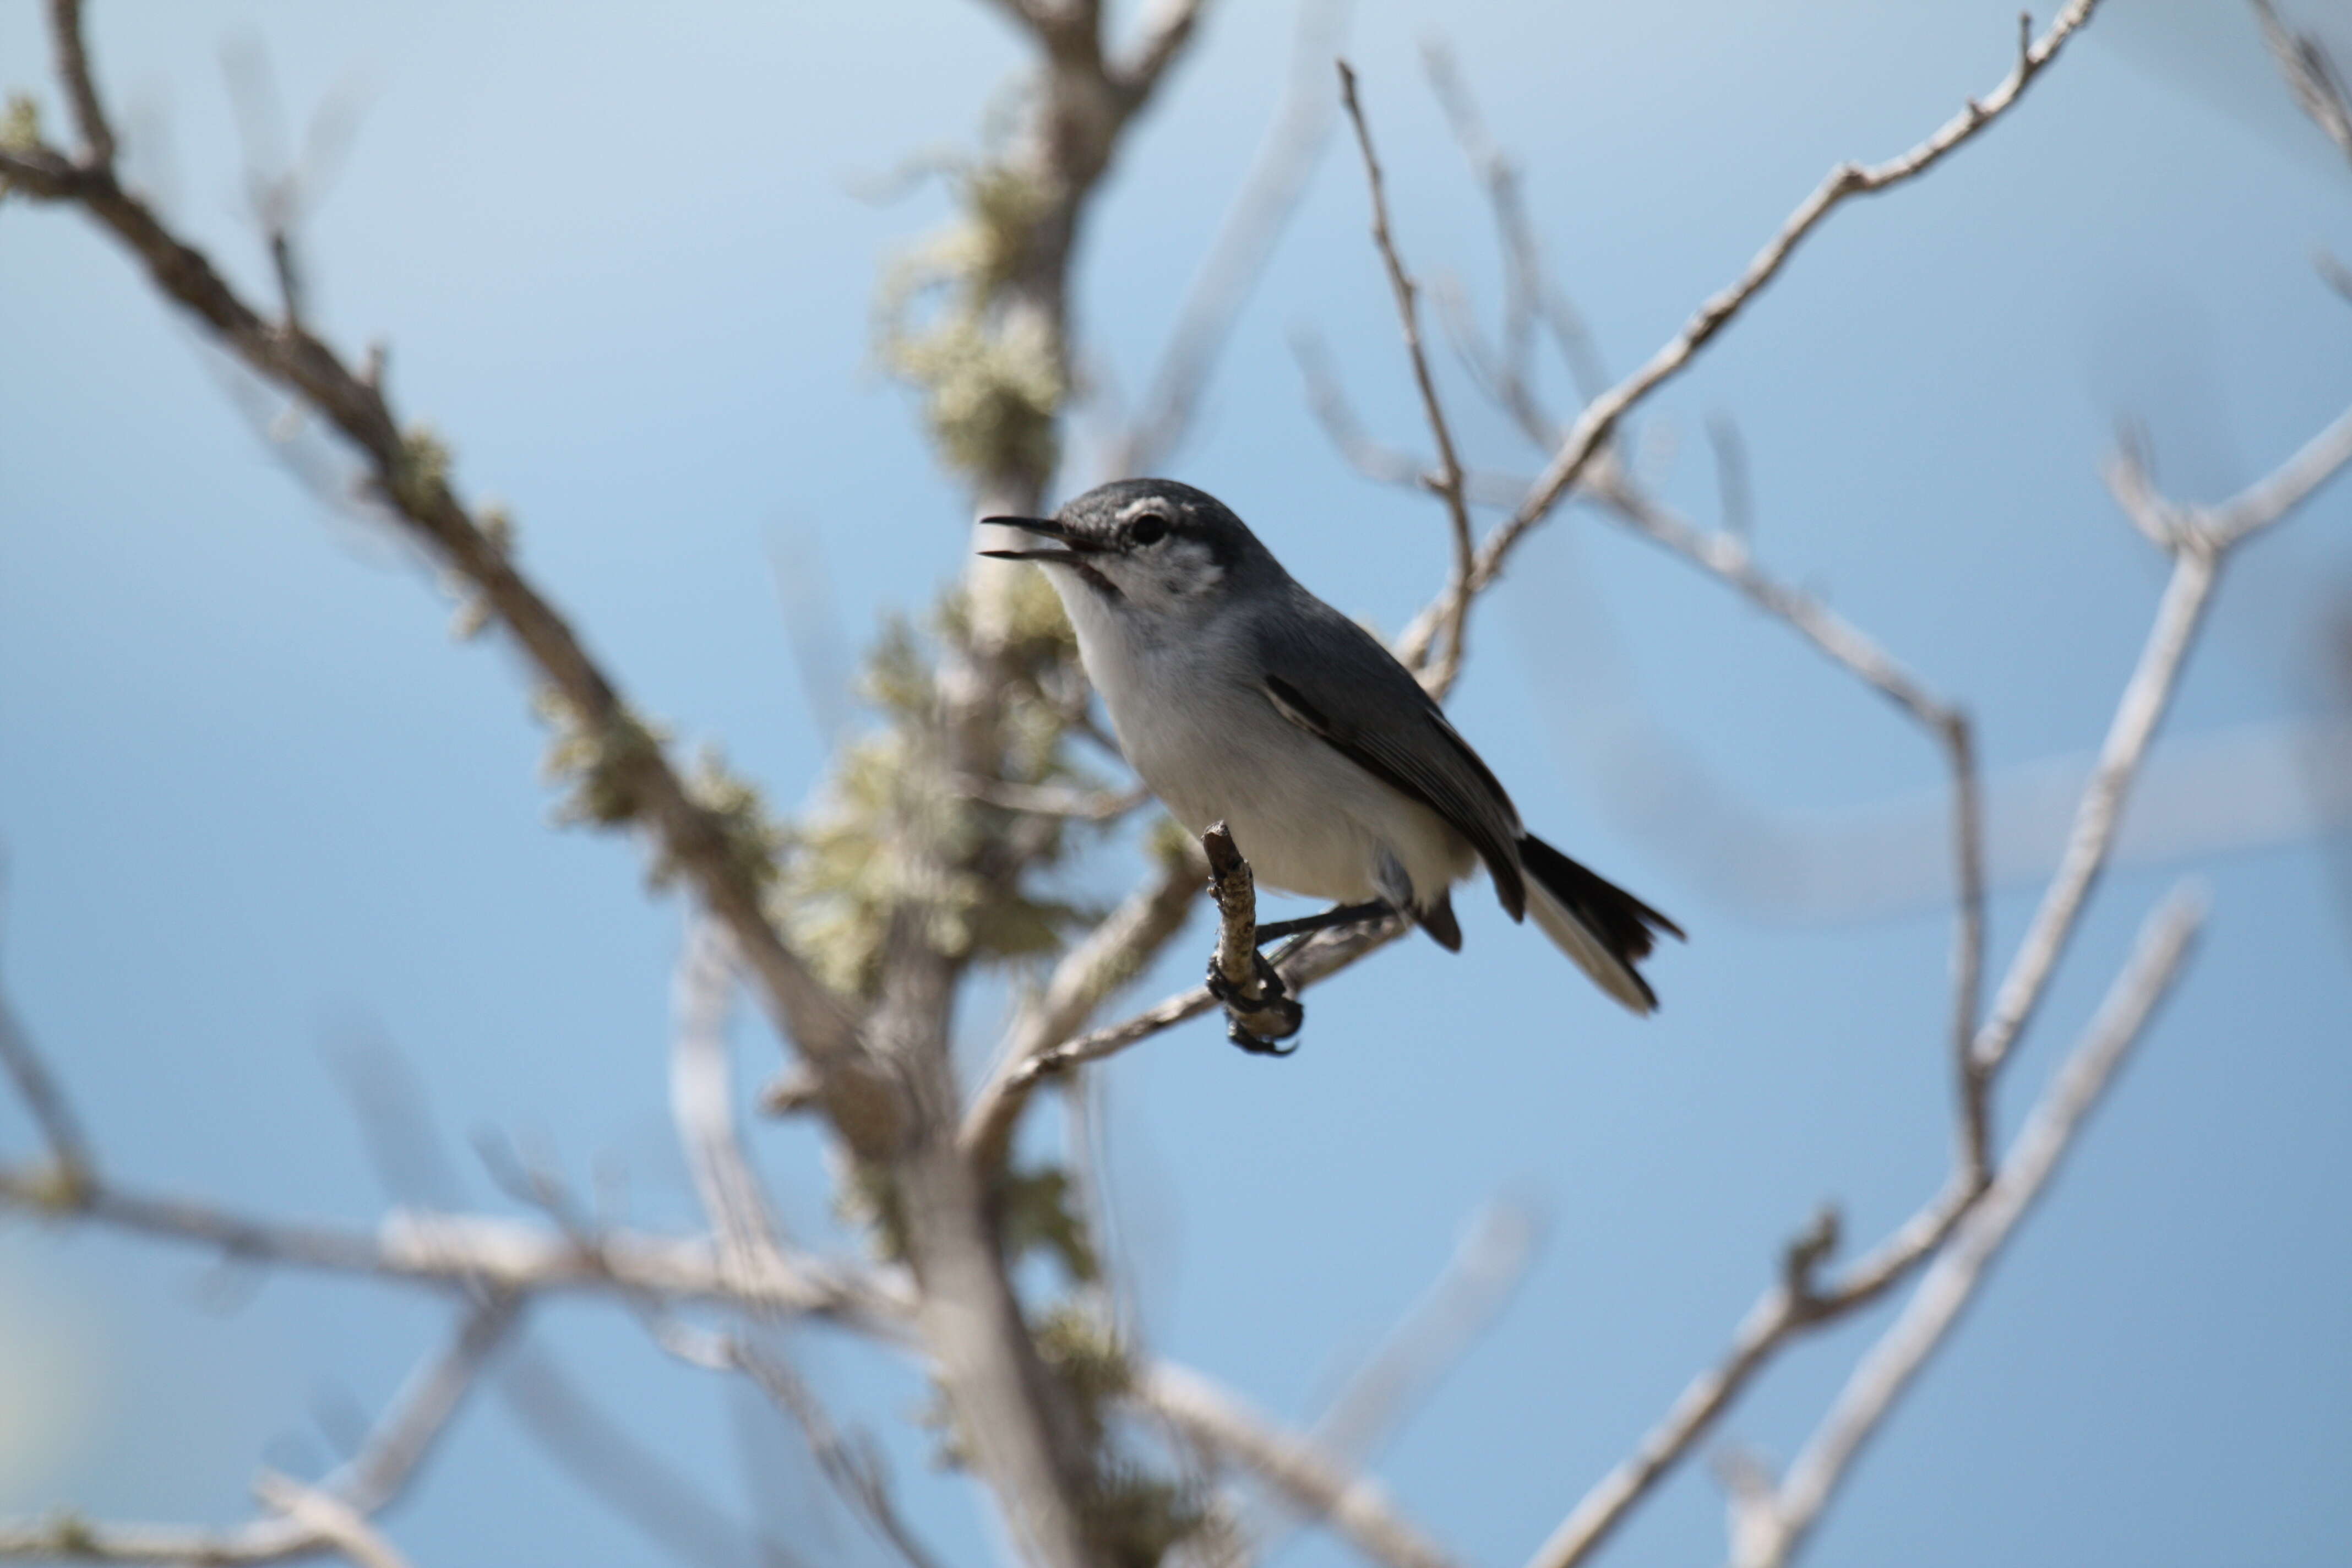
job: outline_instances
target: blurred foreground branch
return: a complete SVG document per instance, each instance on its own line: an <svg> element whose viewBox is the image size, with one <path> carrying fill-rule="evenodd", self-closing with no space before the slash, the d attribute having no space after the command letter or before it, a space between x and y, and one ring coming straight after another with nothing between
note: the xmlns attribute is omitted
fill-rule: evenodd
<svg viewBox="0 0 2352 1568"><path fill-rule="evenodd" d="M488 1296L469 1311L451 1345L421 1362L352 1458L314 1487L264 1471L255 1489L270 1512L246 1524L216 1530L184 1526L100 1523L65 1513L40 1524L0 1522L0 1558L73 1558L151 1563L263 1563L326 1552L340 1552L365 1568L388 1568L400 1561L371 1525L370 1518L399 1498L516 1321L520 1298L505 1294Z"/></svg>
<svg viewBox="0 0 2352 1568"><path fill-rule="evenodd" d="M2007 76L1983 100L1973 99L1927 139L1883 164L1838 164L1792 214L1734 283L1705 301L1678 333L1633 373L1588 403L1517 509L1480 543L1471 572L1423 611L1399 639L1399 655L1413 667L1426 661L1435 637L1459 611L1453 601L1476 595L1495 581L1517 543L1570 492L1628 412L1677 373L1780 272L1800 242L1851 196L1886 190L1922 174L2004 114L2095 11L2099 0L2071 0L2040 38L2021 38L2018 59Z"/></svg>

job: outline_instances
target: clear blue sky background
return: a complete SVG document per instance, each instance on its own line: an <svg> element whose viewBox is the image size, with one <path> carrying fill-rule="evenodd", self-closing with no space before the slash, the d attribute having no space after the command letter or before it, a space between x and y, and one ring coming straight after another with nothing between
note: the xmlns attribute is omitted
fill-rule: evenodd
<svg viewBox="0 0 2352 1568"><path fill-rule="evenodd" d="M541 1150L645 1225L687 1225L692 1202L667 1124L665 1027L676 902L646 898L632 848L547 827L541 744L514 660L455 641L427 575L392 543L322 513L243 425L210 353L79 220L0 207L0 837L8 989L124 1179L268 1210L365 1223L383 1204L333 1063L356 1039L391 1042L427 1089L478 1204L501 1204L463 1141L482 1130ZM1517 1562L1662 1410L1768 1279L1780 1241L1824 1198L1874 1236L1939 1179L1948 1147L1944 919L1934 908L1866 923L1778 919L1685 851L1720 826L1625 808L1599 714L1634 713L1766 821L1833 818L1934 787L1932 750L1847 678L1603 520L1570 514L1522 556L1479 622L1456 706L1530 820L1691 929L1655 966L1663 1014L1640 1025L1612 1009L1522 929L1467 900L1460 959L1409 943L1314 996L1306 1050L1281 1064L1244 1058L1203 1022L1133 1053L1109 1072L1117 1184L1151 1342L1293 1418L1311 1414L1449 1253L1461 1221L1504 1191L1549 1215L1542 1258L1507 1313L1381 1458L1393 1492L1444 1541L1483 1563ZM393 344L392 378L446 437L467 490L514 507L525 560L645 703L787 801L820 778L824 743L795 673L770 560L779 539L824 563L841 625L922 604L961 565L955 488L876 372L867 329L877 269L938 221L934 186L877 204L869 187L909 158L970 143L1021 62L983 5L98 5L96 50L133 147L173 213L249 286L264 278L219 65L225 41L265 40L290 116L355 88L365 114L341 178L309 233L320 318L338 342ZM2292 110L2239 5L2118 0L2011 118L1924 183L1843 211L1642 425L1646 460L1670 497L1714 515L1703 421L1738 417L1753 459L1759 546L1966 701L1996 768L2094 745L2146 626L2161 566L2105 500L2095 465L2120 416L2147 426L2174 490L2214 497L2266 470L2352 398L2352 311L2313 277L2315 246L2352 256L2352 174ZM2352 1541L2352 924L2327 845L2308 841L2138 868L2106 885L2003 1099L2011 1127L2124 953L2143 911L2185 868L2210 882L2211 928L2177 999L1954 1341L1868 1454L1816 1544L1821 1564L2341 1563ZM1988 89L2014 49L2006 4L1421 3L1360 8L1349 44L1390 167L1400 240L1494 301L1492 232L1418 71L1417 44L1449 37L1527 182L1559 277L1621 370L1721 285L1835 159L1884 157ZM328 1462L340 1412L374 1410L444 1329L429 1299L342 1282L226 1273L187 1255L21 1222L0 1228L0 1509L229 1520L258 1460L309 1474ZM1318 434L1285 335L1309 324L1332 344L1365 419L1390 438L1421 443L1351 158L1328 155L1172 469L1234 504L1308 584L1398 626L1439 580L1442 520L1427 503L1360 480ZM1139 388L1287 69L1286 6L1232 0L1133 141L1094 216L1077 290L1089 353ZM536 1341L736 1518L771 1521L809 1561L875 1561L736 1391L666 1362L607 1307L557 1305ZM2234 566L2169 733L2321 712L2323 626L2352 596L2352 488L2340 487ZM493 1398L473 1410L391 1531L420 1564L666 1559L564 1479ZM920 1531L953 1563L989 1560L973 1493L928 1469L903 1420L919 1384L850 1344L794 1338L821 1385L890 1440ZM1730 1415L1725 1436L1785 1458L1883 1314L1794 1352ZM1684 1472L1634 1521L1607 1560L1702 1562L1721 1554L1720 1504L1703 1466ZM754 1133L784 1208L804 1233L829 1225L818 1153L805 1131ZM38 6L0 7L0 79L48 89ZM1467 442L1482 462L1531 466L1456 379ZM746 1079L777 1059L763 1031L740 1031ZM1132 849L1108 844L1089 884L1117 887ZM1998 960L2031 897L1997 902ZM992 1039L992 999L964 1027L976 1057ZM23 1156L32 1132L0 1110L0 1147Z"/></svg>

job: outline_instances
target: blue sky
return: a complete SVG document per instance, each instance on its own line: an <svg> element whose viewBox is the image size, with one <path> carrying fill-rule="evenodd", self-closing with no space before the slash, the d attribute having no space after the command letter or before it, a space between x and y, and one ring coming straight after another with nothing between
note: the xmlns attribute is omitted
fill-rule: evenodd
<svg viewBox="0 0 2352 1568"><path fill-rule="evenodd" d="M1406 943L1314 997L1295 1059L1242 1058L1204 1022L1151 1043L1107 1074L1115 1178L1151 1344L1295 1419L1412 1300L1497 1193L1547 1215L1541 1260L1495 1327L1380 1458L1393 1492L1478 1563L1520 1560L1663 1409L1769 1278L1780 1243L1826 1197L1868 1237L1939 1178L1948 1147L1944 917L1931 900L1864 921L1746 896L1693 843L1732 823L1834 827L1937 785L1930 747L1779 628L1601 518L1563 513L1483 606L1455 712L1535 827L1674 914L1692 932L1654 966L1665 1006L1636 1023L1482 896L1462 899L1467 951ZM548 827L540 748L515 661L446 636L448 603L399 545L323 512L235 411L214 355L69 216L0 207L0 837L8 990L122 1177L248 1206L364 1222L383 1205L335 1064L387 1041L425 1085L476 1203L499 1206L467 1141L481 1131L544 1152L644 1225L687 1225L692 1203L667 1128L663 1053L677 906L619 842ZM205 246L257 288L223 44L259 39L292 116L345 94L363 108L346 164L309 231L318 317L347 346L382 337L401 405L444 434L467 492L512 506L525 561L643 702L684 738L714 739L784 803L806 798L825 757L772 576L778 552L821 561L850 637L927 600L960 567L966 521L905 395L875 370L868 309L878 271L946 215L923 185L874 192L909 160L967 145L1021 62L987 7L99 5L95 46L140 168ZM2272 81L2251 17L2236 5L2116 0L2012 117L1921 183L1840 211L1779 283L1647 411L1643 471L1686 510L1716 515L1705 421L1734 416L1750 453L1761 552L1978 713L1989 764L2011 769L2095 746L2162 581L2100 489L2117 422L2142 424L2172 491L2227 494L2268 468L2352 400L2352 313L2315 276L2313 249L2352 255L2352 174ZM2213 915L2186 981L1958 1335L1864 1458L1813 1562L2320 1563L2352 1536L2352 884L2340 833L2168 858L2159 847L2105 886L2002 1098L2011 1128L2121 959L2141 914L2192 872ZM1400 244L1425 274L1451 269L1490 311L1497 258L1478 195L1420 77L1419 41L1450 40L1528 194L1560 282L1621 372L1664 341L1836 160L1898 152L2007 68L2015 17L1993 3L1360 7L1348 43L1389 171ZM374 1409L442 1328L438 1303L339 1281L250 1279L184 1255L20 1222L0 1228L0 1510L71 1500L97 1514L229 1519L257 1461L313 1469L337 1409ZM1287 335L1312 327L1367 423L1402 445L1423 441L1352 159L1327 156L1171 468L1233 503L1308 585L1392 630L1444 568L1434 507L1351 474L1315 428ZM1270 120L1286 68L1286 7L1233 0L1139 131L1097 208L1080 259L1087 351L1131 395ZM2352 489L2325 495L2233 564L2167 735L2185 741L2342 712L2324 627L2352 599ZM536 1339L718 1506L835 1562L865 1544L805 1501L816 1483L752 1480L735 1439L781 1440L716 1382L677 1368L606 1308L559 1305ZM483 1402L389 1526L419 1563L662 1560ZM972 1493L928 1469L905 1416L919 1384L859 1347L795 1337L829 1395L888 1436L922 1533L952 1562L987 1562L993 1539ZM1733 1414L1725 1437L1786 1458L1883 1320L1872 1317L1793 1352ZM1633 1521L1607 1559L1700 1560L1721 1552L1720 1499L1693 1466ZM804 1131L761 1127L756 1150L804 1235L829 1226L823 1164ZM1633 733L1708 784L1709 821L1644 810ZM47 93L39 6L0 6L0 72ZM1483 464L1532 468L1504 425L1449 381L1468 448ZM1995 903L1996 964L2031 909L2029 889ZM994 994L976 994L963 1032L976 1059L993 1039ZM756 1082L775 1042L746 1020L738 1061ZM1105 844L1087 885L1132 873L1132 847ZM31 1147L23 1118L0 1110L0 1149Z"/></svg>

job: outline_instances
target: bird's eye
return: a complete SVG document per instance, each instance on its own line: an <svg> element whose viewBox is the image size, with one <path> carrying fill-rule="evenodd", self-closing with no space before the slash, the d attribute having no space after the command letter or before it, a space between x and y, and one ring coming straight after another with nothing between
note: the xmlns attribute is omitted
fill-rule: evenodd
<svg viewBox="0 0 2352 1568"><path fill-rule="evenodd" d="M1147 546L1156 543L1165 537L1169 531L1169 525L1165 518L1157 513L1146 513L1136 521L1130 528L1130 538L1138 545Z"/></svg>

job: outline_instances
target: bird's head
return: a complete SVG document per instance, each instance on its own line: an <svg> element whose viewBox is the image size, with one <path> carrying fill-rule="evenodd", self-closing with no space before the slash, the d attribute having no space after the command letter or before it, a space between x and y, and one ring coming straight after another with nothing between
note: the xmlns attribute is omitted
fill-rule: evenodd
<svg viewBox="0 0 2352 1568"><path fill-rule="evenodd" d="M1068 502L1050 518L990 517L985 522L1023 531L1050 543L1029 548L982 551L994 559L1034 561L1047 567L1067 603L1076 593L1116 611L1190 619L1212 611L1229 590L1255 573L1280 568L1240 519L1215 499L1192 487L1164 479L1128 479L1103 485Z"/></svg>

